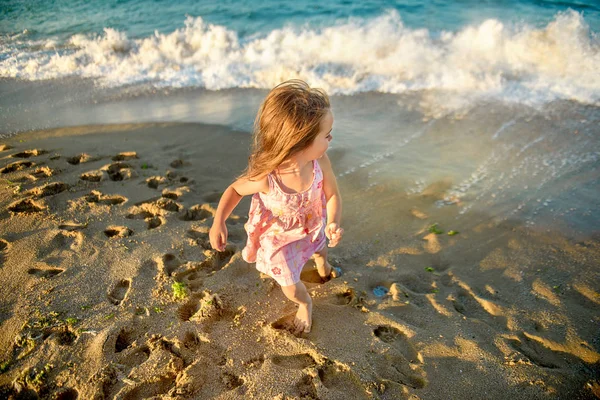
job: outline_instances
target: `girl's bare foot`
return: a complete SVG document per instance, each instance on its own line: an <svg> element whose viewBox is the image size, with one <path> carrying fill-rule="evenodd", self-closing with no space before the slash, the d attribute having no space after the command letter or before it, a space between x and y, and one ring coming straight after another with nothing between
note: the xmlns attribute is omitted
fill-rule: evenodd
<svg viewBox="0 0 600 400"><path fill-rule="evenodd" d="M299 334L303 332L305 333L309 333L311 329L312 321L312 301L306 304L300 304L294 320L294 327L295 331L294 334Z"/></svg>
<svg viewBox="0 0 600 400"><path fill-rule="evenodd" d="M297 335L303 332L310 333L312 321L312 300L304 284L301 281L295 284L281 287L283 292L286 297L298 305L299 307L293 322L293 333Z"/></svg>
<svg viewBox="0 0 600 400"><path fill-rule="evenodd" d="M321 266L317 265L317 268L319 275L323 281L324 282L328 281L331 279L339 277L341 274L341 269L338 267L334 267L330 265L328 261L327 261Z"/></svg>

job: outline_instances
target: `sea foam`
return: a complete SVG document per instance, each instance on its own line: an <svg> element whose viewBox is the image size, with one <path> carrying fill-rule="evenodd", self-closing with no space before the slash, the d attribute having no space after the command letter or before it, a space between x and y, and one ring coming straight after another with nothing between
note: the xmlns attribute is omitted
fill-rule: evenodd
<svg viewBox="0 0 600 400"><path fill-rule="evenodd" d="M558 99L567 99L595 105L600 104L600 47L596 34L590 31L582 15L573 11L557 14L552 22L541 28L524 25L507 25L493 19L453 32L431 32L426 29L408 29L396 11L390 11L374 19L353 19L319 30L294 27L276 29L266 34L243 37L223 26L206 23L201 17L185 19L184 27L167 34L158 33L141 39L131 39L124 33L107 27L100 36L75 35L62 44L53 38L33 46L26 42L26 33L0 42L0 76L32 80L51 79L72 76L96 78L100 85L112 87L145 82L160 87L203 87L210 90L229 88L271 88L285 79L300 78L333 94L349 94L372 91L387 93L442 91L445 95L435 97L448 108L459 108L476 100L491 98L534 105Z"/></svg>

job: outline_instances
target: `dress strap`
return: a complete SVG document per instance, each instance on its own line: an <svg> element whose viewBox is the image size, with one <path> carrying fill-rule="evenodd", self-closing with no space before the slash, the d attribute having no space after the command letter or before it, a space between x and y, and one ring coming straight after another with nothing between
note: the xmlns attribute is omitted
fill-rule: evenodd
<svg viewBox="0 0 600 400"><path fill-rule="evenodd" d="M267 177L269 185L269 193L270 195L274 194L275 184L276 186L275 177L273 176L273 172L267 175Z"/></svg>
<svg viewBox="0 0 600 400"><path fill-rule="evenodd" d="M322 177L322 171L319 164L318 160L313 160L313 171L315 179L316 180L318 180L320 174Z"/></svg>
<svg viewBox="0 0 600 400"><path fill-rule="evenodd" d="M277 170L273 170L272 172L268 174L269 184L270 191L272 188L276 188L276 191L283 195L289 196L299 193L289 193L285 192L282 188L283 184ZM322 178L322 172L318 163L317 160L313 160L313 166L312 175L313 177L311 187L302 192L308 191L318 180L321 175Z"/></svg>

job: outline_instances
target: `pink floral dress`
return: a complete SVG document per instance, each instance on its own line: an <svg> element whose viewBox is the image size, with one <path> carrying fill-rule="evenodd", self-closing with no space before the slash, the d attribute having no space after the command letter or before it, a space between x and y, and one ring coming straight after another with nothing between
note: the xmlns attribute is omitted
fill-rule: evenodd
<svg viewBox="0 0 600 400"><path fill-rule="evenodd" d="M300 274L304 265L316 251L322 249L326 242L324 231L326 222L326 198L323 189L323 174L318 162L313 160L313 182L307 190L297 193L285 193L279 185L274 173L268 174L269 190L268 194L258 193L253 195L250 208L248 222L244 225L248 236L247 244L242 252L243 259L250 263L256 262L256 269L272 277L282 286L287 286L295 284L300 281Z"/></svg>

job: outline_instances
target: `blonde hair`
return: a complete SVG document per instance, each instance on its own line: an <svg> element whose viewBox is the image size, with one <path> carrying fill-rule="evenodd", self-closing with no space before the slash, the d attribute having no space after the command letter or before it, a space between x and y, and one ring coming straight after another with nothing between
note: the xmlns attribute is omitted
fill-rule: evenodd
<svg viewBox="0 0 600 400"><path fill-rule="evenodd" d="M283 161L308 147L319 133L319 126L322 119L330 108L329 96L321 89L310 88L306 82L299 80L290 80L280 84L271 90L261 105L255 120L251 156L250 154L248 167L242 176L251 179L261 177L277 168Z"/></svg>

